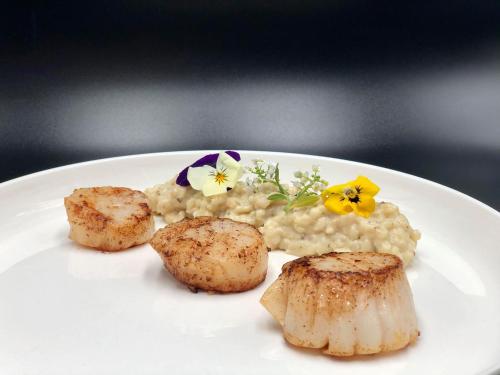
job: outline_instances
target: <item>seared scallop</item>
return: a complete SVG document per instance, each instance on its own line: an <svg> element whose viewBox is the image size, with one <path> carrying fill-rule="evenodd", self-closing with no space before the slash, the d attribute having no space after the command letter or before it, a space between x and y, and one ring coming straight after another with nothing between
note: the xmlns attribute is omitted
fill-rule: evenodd
<svg viewBox="0 0 500 375"><path fill-rule="evenodd" d="M70 238L79 244L105 251L117 251L148 242L154 232L154 221L146 197L142 192L122 187L106 187L77 188L71 195L64 198L64 202L70 226Z"/></svg>
<svg viewBox="0 0 500 375"><path fill-rule="evenodd" d="M264 280L267 270L268 252L260 232L254 227L248 224L231 220L212 217L199 217L192 219L187 219L177 223L171 224L155 233L150 243L159 254L163 261L166 268L175 278L184 283L193 291L200 290L219 292L240 292L254 288Z"/></svg>
<svg viewBox="0 0 500 375"><path fill-rule="evenodd" d="M361 354L370 354L396 350L405 347L416 340L419 334L412 295L401 261L397 256L381 253L366 252L362 253L332 253L316 256L306 256L287 263L283 266L281 276L266 290L260 302L282 326L285 339L290 343L299 347L320 348L327 354L337 356L349 356Z"/></svg>

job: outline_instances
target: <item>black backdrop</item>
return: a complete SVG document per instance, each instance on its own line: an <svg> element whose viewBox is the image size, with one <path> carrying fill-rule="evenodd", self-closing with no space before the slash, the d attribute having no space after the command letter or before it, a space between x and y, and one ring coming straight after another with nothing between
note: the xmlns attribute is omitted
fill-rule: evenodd
<svg viewBox="0 0 500 375"><path fill-rule="evenodd" d="M299 152L350 159L401 170L453 187L500 209L500 2L445 1L401 3L356 1L200 1L133 1L81 2L47 1L2 5L0 72L0 181L54 166L115 155L187 149L252 149Z"/></svg>

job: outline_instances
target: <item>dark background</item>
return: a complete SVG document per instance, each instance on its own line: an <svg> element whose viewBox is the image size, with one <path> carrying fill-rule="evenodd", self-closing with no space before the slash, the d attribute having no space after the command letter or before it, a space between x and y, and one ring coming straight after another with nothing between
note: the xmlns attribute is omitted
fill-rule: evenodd
<svg viewBox="0 0 500 375"><path fill-rule="evenodd" d="M357 1L189 1L138 1L76 2L59 1L25 2L2 6L0 18L0 181L51 167L109 156L162 151L198 149L254 149L308 153L355 160L408 172L455 188L500 209L500 1L443 1L402 3Z"/></svg>

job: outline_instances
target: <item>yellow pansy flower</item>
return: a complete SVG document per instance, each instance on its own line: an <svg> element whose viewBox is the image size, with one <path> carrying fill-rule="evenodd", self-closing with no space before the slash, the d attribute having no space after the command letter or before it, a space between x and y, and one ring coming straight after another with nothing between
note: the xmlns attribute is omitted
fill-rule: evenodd
<svg viewBox="0 0 500 375"><path fill-rule="evenodd" d="M356 180L351 181L344 184L336 185L330 187L324 190L321 195L323 199L325 207L329 210L340 215L346 214L353 212L358 215L367 218L374 211L376 204L373 197L379 192L380 188L366 177L364 176L358 176Z"/></svg>

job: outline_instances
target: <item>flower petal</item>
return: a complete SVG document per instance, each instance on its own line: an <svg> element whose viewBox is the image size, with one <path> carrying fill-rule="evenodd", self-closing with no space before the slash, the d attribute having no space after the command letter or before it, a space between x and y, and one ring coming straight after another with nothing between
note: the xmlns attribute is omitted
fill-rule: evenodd
<svg viewBox="0 0 500 375"><path fill-rule="evenodd" d="M362 193L367 194L373 197L374 196L379 192L380 188L365 176L358 176L357 179L349 183L349 184L353 186L357 186L361 187L361 191Z"/></svg>
<svg viewBox="0 0 500 375"><path fill-rule="evenodd" d="M333 212L341 215L346 214L352 211L353 209L351 206L350 202L346 199L342 199L343 197L341 195L337 194L332 194L324 203L325 207L329 210Z"/></svg>
<svg viewBox="0 0 500 375"><path fill-rule="evenodd" d="M226 174L226 178L225 185L229 188L233 188L236 184L240 178L242 174L242 169L234 170L236 169L226 169L225 174Z"/></svg>
<svg viewBox="0 0 500 375"><path fill-rule="evenodd" d="M219 194L226 193L228 185L225 183L218 183L212 178L208 179L204 185L203 184L202 192L204 196L210 196Z"/></svg>
<svg viewBox="0 0 500 375"><path fill-rule="evenodd" d="M345 184L335 185L334 185L324 190L323 191L321 195L324 200L327 199L328 199L328 197L335 194L340 195L342 195L344 190L348 185L348 183Z"/></svg>
<svg viewBox="0 0 500 375"><path fill-rule="evenodd" d="M219 171L223 170L227 177L226 186L230 188L234 187L237 182L243 173L243 168L239 162L234 159L226 153L220 153L218 158L216 167Z"/></svg>
<svg viewBox="0 0 500 375"><path fill-rule="evenodd" d="M187 178L187 175L189 167L186 167L179 173L176 180L176 184L182 186L189 186L189 182Z"/></svg>
<svg viewBox="0 0 500 375"><path fill-rule="evenodd" d="M213 167L206 165L199 167L189 167L187 173L187 179L192 188L196 190L202 190L206 182L211 178L210 174L215 170Z"/></svg>
<svg viewBox="0 0 500 375"><path fill-rule="evenodd" d="M359 195L359 199L360 199L358 203L353 205L353 206L355 213L361 216L366 218L370 216L373 211L375 210L376 204L376 203L372 196L368 194L364 193L363 193Z"/></svg>
<svg viewBox="0 0 500 375"><path fill-rule="evenodd" d="M216 165L217 170L220 170L226 168L232 168L236 169L241 168L241 166L239 162L234 159L225 152L220 152L218 157Z"/></svg>
<svg viewBox="0 0 500 375"><path fill-rule="evenodd" d="M200 167L205 165L209 165L210 166L215 167L217 159L219 154L208 154L199 159L189 166L183 169L179 174L176 180L176 184L180 185L181 186L189 186L190 184L188 180L187 173L188 175L188 169L191 167Z"/></svg>
<svg viewBox="0 0 500 375"><path fill-rule="evenodd" d="M227 150L229 151L225 151L225 153L232 157L234 160L239 161L241 160L241 157L239 153L235 151Z"/></svg>

